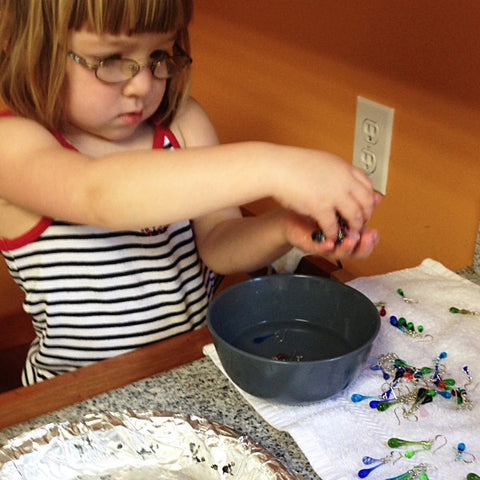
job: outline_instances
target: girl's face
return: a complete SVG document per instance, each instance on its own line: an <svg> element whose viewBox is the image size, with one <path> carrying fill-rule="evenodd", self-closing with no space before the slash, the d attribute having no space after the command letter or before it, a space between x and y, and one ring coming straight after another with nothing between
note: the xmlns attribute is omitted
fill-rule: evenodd
<svg viewBox="0 0 480 480"><path fill-rule="evenodd" d="M168 33L145 33L121 36L106 34L99 35L86 30L69 32L68 50L72 53L67 60L67 92L65 106L69 134L93 136L110 141L123 141L134 137L141 124L155 113L160 104L165 92L167 80L155 78L148 66L164 51L171 52L176 34ZM96 65L108 58L127 58L146 66L140 69L135 76L123 82L113 84L105 83L97 78L95 72L82 64L83 60L90 65ZM73 53L77 60L72 59Z"/></svg>

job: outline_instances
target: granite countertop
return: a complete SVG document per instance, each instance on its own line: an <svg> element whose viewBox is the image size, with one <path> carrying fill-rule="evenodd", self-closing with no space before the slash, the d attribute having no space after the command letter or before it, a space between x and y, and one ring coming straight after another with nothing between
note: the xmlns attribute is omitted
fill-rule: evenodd
<svg viewBox="0 0 480 480"><path fill-rule="evenodd" d="M456 273L464 278L465 278L478 285L480 285L480 274L476 273L476 271L473 266L470 266L457 271Z"/></svg>
<svg viewBox="0 0 480 480"><path fill-rule="evenodd" d="M247 435L277 458L294 473L303 475L306 480L317 480L321 478L313 471L305 457L289 434L275 429L265 422L243 398L231 383L207 357L194 362L131 384L127 386L92 398L71 406L0 431L0 446L9 439L22 433L51 422L74 421L86 414L104 411L112 411L152 409L176 413L193 414L232 427L239 433Z"/></svg>

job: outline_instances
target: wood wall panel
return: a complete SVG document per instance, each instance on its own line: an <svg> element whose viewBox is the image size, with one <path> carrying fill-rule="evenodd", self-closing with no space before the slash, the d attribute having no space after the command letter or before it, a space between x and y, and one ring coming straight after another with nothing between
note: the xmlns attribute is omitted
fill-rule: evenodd
<svg viewBox="0 0 480 480"><path fill-rule="evenodd" d="M338 154L350 162L352 158L356 96L361 95L395 108L393 139L387 193L370 223L380 230L381 239L373 255L366 261L345 262L345 266L356 275L369 275L414 266L427 257L434 258L453 270L472 264L480 214L480 90L473 78L479 78L480 72L476 40L480 23L480 4L474 1L456 2L382 2L328 2L321 0L292 2L284 0L258 2L254 0L233 1L205 0L198 2L191 32L194 61L193 94L207 108L223 142L257 139L326 149ZM372 55L372 43L363 37L366 21L372 30L388 20L389 28L380 28L376 55Z"/></svg>

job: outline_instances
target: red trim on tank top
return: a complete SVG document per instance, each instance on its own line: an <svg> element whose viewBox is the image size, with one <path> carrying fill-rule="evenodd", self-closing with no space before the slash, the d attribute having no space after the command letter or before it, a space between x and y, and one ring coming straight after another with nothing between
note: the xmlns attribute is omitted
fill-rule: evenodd
<svg viewBox="0 0 480 480"><path fill-rule="evenodd" d="M43 232L53 223L53 219L46 217L42 217L40 221L28 231L18 237L11 239L0 238L0 250L8 251L17 249L26 245L33 242L38 239Z"/></svg>
<svg viewBox="0 0 480 480"><path fill-rule="evenodd" d="M174 148L177 149L181 148L179 143L177 139L173 133L170 128L159 125L155 125L154 139L153 144L153 149L159 149L164 147L164 138L166 137Z"/></svg>

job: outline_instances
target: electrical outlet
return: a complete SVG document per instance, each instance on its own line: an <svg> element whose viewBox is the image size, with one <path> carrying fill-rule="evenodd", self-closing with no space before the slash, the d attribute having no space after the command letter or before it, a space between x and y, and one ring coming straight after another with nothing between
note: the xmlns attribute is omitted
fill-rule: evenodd
<svg viewBox="0 0 480 480"><path fill-rule="evenodd" d="M357 103L353 158L353 164L363 170L367 176L371 179L375 190L384 195L386 194L386 190L393 124L394 109L383 105L360 96L357 96Z"/></svg>

